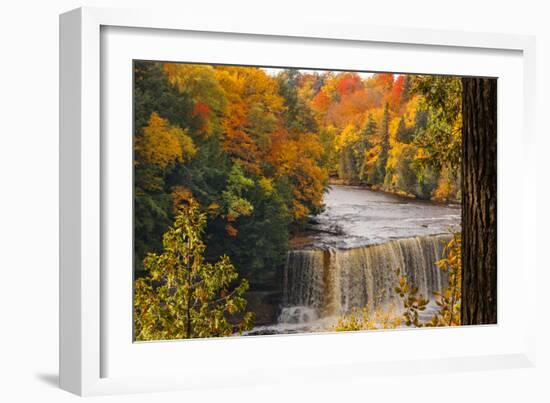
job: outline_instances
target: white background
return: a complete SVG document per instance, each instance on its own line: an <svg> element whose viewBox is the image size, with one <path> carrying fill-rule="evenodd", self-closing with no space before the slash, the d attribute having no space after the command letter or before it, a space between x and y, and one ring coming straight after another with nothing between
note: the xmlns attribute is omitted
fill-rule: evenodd
<svg viewBox="0 0 550 403"><path fill-rule="evenodd" d="M0 215L0 313L0 399L7 402L27 401L54 402L75 401L76 397L57 389L58 285L58 97L58 13L83 5L150 7L177 4L182 5L183 1L60 1L23 1L2 4L0 31L3 59L0 64L1 124L0 166L1 178ZM539 262L540 286L550 282L547 271L550 267L541 260L546 240L542 230L549 227L548 212L542 210L549 195L545 187L549 170L547 164L549 149L547 112L550 108L548 77L542 73L550 71L550 32L544 2L528 1L517 2L466 0L445 4L440 1L378 1L368 5L366 1L261 1L194 1L185 3L187 13L230 15L236 13L254 18L279 19L282 25L288 19L300 18L351 21L357 23L531 34L537 34L538 78L537 106L538 156L531 169L538 172ZM460 401L467 399L494 401L549 401L550 355L546 340L550 340L547 309L539 292L538 366L534 369L510 370L437 375L385 376L364 379L356 378L347 383L299 384L267 387L95 398L101 401L229 401L324 401L365 400Z"/></svg>

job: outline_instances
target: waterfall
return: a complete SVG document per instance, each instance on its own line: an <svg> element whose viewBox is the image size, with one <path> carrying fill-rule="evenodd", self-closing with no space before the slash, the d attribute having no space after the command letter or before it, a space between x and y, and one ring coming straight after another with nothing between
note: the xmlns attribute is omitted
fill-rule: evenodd
<svg viewBox="0 0 550 403"><path fill-rule="evenodd" d="M326 317L344 313L355 307L369 306L373 307L395 301L397 297L394 288L398 283L396 269L400 269L402 274L406 276L409 282L417 286L420 293L427 297L431 297L434 291L441 290L447 283L446 274L435 266L435 262L442 258L445 246L450 241L452 234L425 236L394 240L382 244L346 249L327 249L293 250L288 253L284 274L283 297L286 315L289 311L287 307L301 307L300 313L306 308L313 310L322 317Z"/></svg>

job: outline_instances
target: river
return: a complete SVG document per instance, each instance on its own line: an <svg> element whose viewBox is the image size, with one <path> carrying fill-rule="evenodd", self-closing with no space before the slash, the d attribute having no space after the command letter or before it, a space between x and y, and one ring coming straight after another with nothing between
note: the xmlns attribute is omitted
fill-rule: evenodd
<svg viewBox="0 0 550 403"><path fill-rule="evenodd" d="M365 188L348 186L333 185L325 196L324 203L326 207L324 212L313 219L312 229L313 233L311 246L315 248L325 248L330 247L346 249L375 244L380 244L392 240L420 236L448 233L450 228L459 229L461 211L459 205L447 205L413 199L386 193L373 191Z"/></svg>
<svg viewBox="0 0 550 403"><path fill-rule="evenodd" d="M446 243L451 239L451 231L460 231L461 211L458 205L442 204L408 198L359 187L332 185L324 199L325 211L313 218L305 234L293 241L293 248L288 252L283 279L283 299L277 323L255 328L248 334L268 334L310 332L330 330L338 317L354 308L396 303L395 287L397 280L397 267L412 282L417 285L424 296L430 297L446 285L446 276L434 263L442 257ZM429 309L435 309L432 302Z"/></svg>

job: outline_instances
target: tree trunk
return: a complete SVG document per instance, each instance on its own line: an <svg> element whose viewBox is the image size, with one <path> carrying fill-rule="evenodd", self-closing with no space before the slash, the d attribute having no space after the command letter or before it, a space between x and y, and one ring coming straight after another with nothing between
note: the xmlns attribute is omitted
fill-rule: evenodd
<svg viewBox="0 0 550 403"><path fill-rule="evenodd" d="M463 89L462 102L463 124L462 132L463 152L462 175L462 279L461 323L465 325L488 324L497 324L497 171L497 80L482 78L462 78Z"/></svg>

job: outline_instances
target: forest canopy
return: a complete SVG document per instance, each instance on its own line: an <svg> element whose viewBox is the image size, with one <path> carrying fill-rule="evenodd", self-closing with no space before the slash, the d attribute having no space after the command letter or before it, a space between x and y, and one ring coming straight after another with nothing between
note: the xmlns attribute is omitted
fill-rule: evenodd
<svg viewBox="0 0 550 403"><path fill-rule="evenodd" d="M143 275L143 262L148 253L160 253L163 236L182 207L196 202L207 218L204 231L205 259L211 263L226 254L240 275L249 280L251 286L266 281L285 260L290 235L304 227L309 217L323 211L323 195L330 183L362 185L415 198L454 201L460 200L461 80L451 77L314 71L285 69L267 71L261 68L135 61L134 66L134 88L135 266L137 278Z"/></svg>

